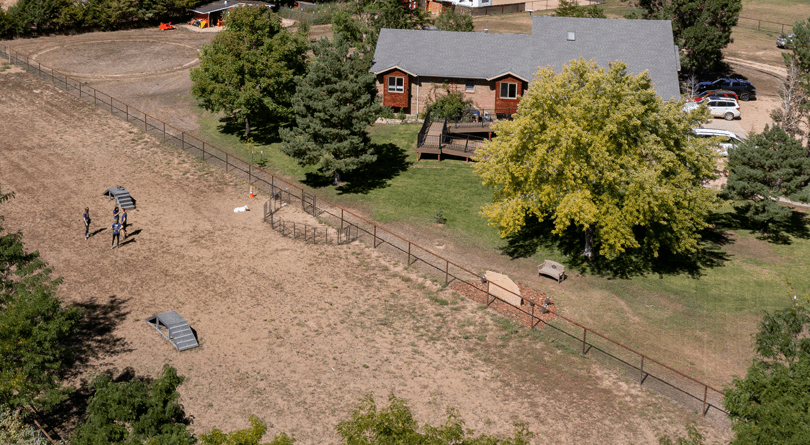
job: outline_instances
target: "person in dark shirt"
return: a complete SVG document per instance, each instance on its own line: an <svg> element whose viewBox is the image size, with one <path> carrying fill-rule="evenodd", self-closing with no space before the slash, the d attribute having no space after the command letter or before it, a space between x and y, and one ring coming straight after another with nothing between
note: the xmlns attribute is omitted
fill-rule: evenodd
<svg viewBox="0 0 810 445"><path fill-rule="evenodd" d="M119 207L117 206L114 207L113 214L114 222L117 223L119 222L119 214L120 216Z"/></svg>
<svg viewBox="0 0 810 445"><path fill-rule="evenodd" d="M112 242L111 249L117 248L119 246L120 238L120 233L121 225L117 220L111 225L112 231Z"/></svg>
<svg viewBox="0 0 810 445"><path fill-rule="evenodd" d="M85 208L84 211L83 218L85 229L85 239L86 241L89 237L89 226L91 222L90 213L89 208Z"/></svg>
<svg viewBox="0 0 810 445"><path fill-rule="evenodd" d="M126 239L128 235L126 230L127 226L127 214L126 210L122 208L121 211L121 231L122 231L124 235L124 239Z"/></svg>

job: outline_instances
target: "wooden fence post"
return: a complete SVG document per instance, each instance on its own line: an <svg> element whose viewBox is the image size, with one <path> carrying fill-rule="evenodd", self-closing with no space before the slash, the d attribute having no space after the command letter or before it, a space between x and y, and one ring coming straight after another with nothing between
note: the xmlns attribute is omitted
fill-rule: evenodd
<svg viewBox="0 0 810 445"><path fill-rule="evenodd" d="M377 246L377 242L376 231L377 227L378 226L374 225L373 238L373 245L375 249Z"/></svg>
<svg viewBox="0 0 810 445"><path fill-rule="evenodd" d="M708 388L705 384L704 386L704 390L703 405L702 414L705 418L706 413L707 397L707 392Z"/></svg>
<svg viewBox="0 0 810 445"><path fill-rule="evenodd" d="M205 143L203 140L202 153L202 159L205 160Z"/></svg>
<svg viewBox="0 0 810 445"><path fill-rule="evenodd" d="M229 156L227 152L226 154L226 172L228 171L229 161Z"/></svg>
<svg viewBox="0 0 810 445"><path fill-rule="evenodd" d="M587 328L582 328L584 329L583 338L582 354L584 355L586 350L586 344Z"/></svg>
<svg viewBox="0 0 810 445"><path fill-rule="evenodd" d="M163 139L164 143L166 141L166 137L165 122L163 122ZM203 159L204 161L204 157L203 155Z"/></svg>
<svg viewBox="0 0 810 445"><path fill-rule="evenodd" d="M411 244L412 243L408 242L408 253L407 264L408 266L412 263L410 263L411 253Z"/></svg>
<svg viewBox="0 0 810 445"><path fill-rule="evenodd" d="M446 261L446 267L445 271L446 277L446 285L450 284L449 283L449 261Z"/></svg>
<svg viewBox="0 0 810 445"><path fill-rule="evenodd" d="M644 367L644 360L645 358L642 354L641 358L640 375L640 385L643 384L644 376L643 365Z"/></svg>
<svg viewBox="0 0 810 445"><path fill-rule="evenodd" d="M94 104L95 106L97 102L96 95L96 90L94 87L93 90Z"/></svg>

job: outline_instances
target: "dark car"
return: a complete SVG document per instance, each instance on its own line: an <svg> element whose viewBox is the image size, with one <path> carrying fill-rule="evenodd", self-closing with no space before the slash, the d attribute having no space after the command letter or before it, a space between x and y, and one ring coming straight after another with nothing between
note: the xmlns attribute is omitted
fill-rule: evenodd
<svg viewBox="0 0 810 445"><path fill-rule="evenodd" d="M698 83L696 88L699 93L702 92L712 90L723 90L735 92L740 100L747 101L756 97L756 87L748 81L739 79L722 78L711 82L702 82Z"/></svg>
<svg viewBox="0 0 810 445"><path fill-rule="evenodd" d="M718 97L732 98L736 100L740 100L738 96L735 92L723 90L709 90L701 93L695 96L694 101L699 102L707 98L720 98Z"/></svg>

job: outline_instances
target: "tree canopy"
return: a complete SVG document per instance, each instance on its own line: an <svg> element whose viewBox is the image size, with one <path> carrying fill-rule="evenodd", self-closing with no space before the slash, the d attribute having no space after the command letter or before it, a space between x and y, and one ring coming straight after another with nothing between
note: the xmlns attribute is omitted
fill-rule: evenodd
<svg viewBox="0 0 810 445"><path fill-rule="evenodd" d="M741 206L746 209L747 217L758 226L761 233L766 233L773 224L786 222L792 215L791 209L778 203L779 198L784 197L794 201L810 202L810 191L807 186L810 179L810 160L807 156L807 151L800 142L779 126L766 126L763 132L753 136L735 149L729 151L728 158L729 174L725 192Z"/></svg>
<svg viewBox="0 0 810 445"><path fill-rule="evenodd" d="M446 9L434 20L434 24L438 30L464 32L474 32L474 23L471 15L458 14L451 10Z"/></svg>
<svg viewBox="0 0 810 445"><path fill-rule="evenodd" d="M560 0L558 8L555 11L555 16L560 17L596 18L607 18L602 8L595 5L592 5L587 7L579 6L576 0Z"/></svg>
<svg viewBox="0 0 810 445"><path fill-rule="evenodd" d="M513 436L507 439L498 439L489 435L472 436L473 432L464 428L464 423L456 409L448 409L446 424L437 427L426 424L421 429L404 400L391 395L389 399L389 405L379 411L373 398L369 395L360 400L358 407L351 414L350 419L339 423L336 429L343 439L343 443L349 445L384 445L388 444L433 445L455 444L462 445L528 445L530 439L535 436L521 424L516 424Z"/></svg>
<svg viewBox="0 0 810 445"><path fill-rule="evenodd" d="M76 331L81 311L73 307L64 308L54 293L62 279L51 277L51 270L36 252L30 253L25 250L20 233L5 233L0 225L0 364L0 402L13 409L25 407L48 409L63 400L69 390L62 385L61 380L65 370L65 362L72 355L65 343ZM0 190L0 203L12 198L13 194L3 194Z"/></svg>
<svg viewBox="0 0 810 445"><path fill-rule="evenodd" d="M477 152L476 171L486 185L494 188L493 201L481 210L504 237L519 230L531 214L541 220L548 218L554 222L554 234L561 235L571 226L581 230L585 241L584 255L590 258L595 253L613 257L628 249L643 248L655 255L662 247L676 253L695 250L699 237L698 231L708 226L704 219L716 206L715 192L703 186L704 181L715 176L717 153L702 138L690 138L691 129L709 118L705 110L684 114L676 101L665 102L657 96L647 72L637 75L628 74L624 62L614 62L606 69L597 66L594 61L571 60L558 74L550 67L539 70L511 121L499 121L493 130L499 135Z"/></svg>
<svg viewBox="0 0 810 445"><path fill-rule="evenodd" d="M231 9L228 16L228 27L216 35L211 44L203 46L200 57L200 66L191 70L192 94L200 100L203 107L211 112L223 112L245 123L245 137L250 135L251 121L259 118L278 125L288 122L292 116L292 97L295 91L295 78L306 73L308 44L304 36L293 34L284 29L278 16L268 8L246 7Z"/></svg>
<svg viewBox="0 0 810 445"><path fill-rule="evenodd" d="M735 378L730 387L725 388L724 406L729 412L735 437L731 445L741 445L766 443L793 444L797 445L810 443L810 338L806 335L810 325L810 317L806 308L796 306L766 314L759 326L759 331L756 336L755 351L757 355L744 378Z"/></svg>
<svg viewBox="0 0 810 445"><path fill-rule="evenodd" d="M324 38L312 46L315 57L306 76L298 79L296 92L293 101L295 116L295 127L281 131L283 142L281 150L298 161L302 165L319 165L322 173L331 176L336 184L340 183L342 174L351 171L376 160L366 129L376 118L381 109L376 99L377 90L374 75L368 72L366 62L360 55L351 54L349 42L338 33L334 43Z"/></svg>
<svg viewBox="0 0 810 445"><path fill-rule="evenodd" d="M103 373L94 379L93 384L95 392L87 407L86 420L76 428L71 438L71 445L143 444L188 445L196 443L196 439L187 428L189 421L178 401L177 387L183 382L184 377L178 375L173 367L164 364L161 376L153 381L135 379L122 382L113 382L109 375Z"/></svg>
<svg viewBox="0 0 810 445"><path fill-rule="evenodd" d="M701 72L717 68L722 59L722 51L731 41L731 30L737 23L742 7L742 0L638 0L638 6L646 11L641 17L648 19L671 20L675 43L683 51L681 64L685 69Z"/></svg>
<svg viewBox="0 0 810 445"><path fill-rule="evenodd" d="M250 419L251 426L247 429L235 431L227 434L215 428L208 434L202 434L201 439L202 445L259 445L261 439L267 430L266 424L261 420L255 416L251 416ZM292 438L283 432L273 438L275 439L267 445L291 445L296 441Z"/></svg>

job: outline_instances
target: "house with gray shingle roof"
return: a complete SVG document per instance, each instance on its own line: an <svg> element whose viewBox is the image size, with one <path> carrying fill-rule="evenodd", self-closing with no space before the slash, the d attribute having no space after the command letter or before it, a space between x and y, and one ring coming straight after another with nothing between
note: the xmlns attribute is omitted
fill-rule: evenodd
<svg viewBox="0 0 810 445"><path fill-rule="evenodd" d="M377 75L378 89L386 106L402 109L406 113L424 112L428 103L443 92L440 87L444 84L457 91L461 91L481 109L514 110L524 92L540 67L552 66L557 72L572 59L593 59L597 64L606 68L610 62L619 60L628 65L628 72L636 74L647 71L658 95L665 100L680 99L678 72L680 68L678 49L674 44L670 21L579 18L563 17L532 17L532 34L465 33L461 32L383 29L380 33L371 72Z"/></svg>

